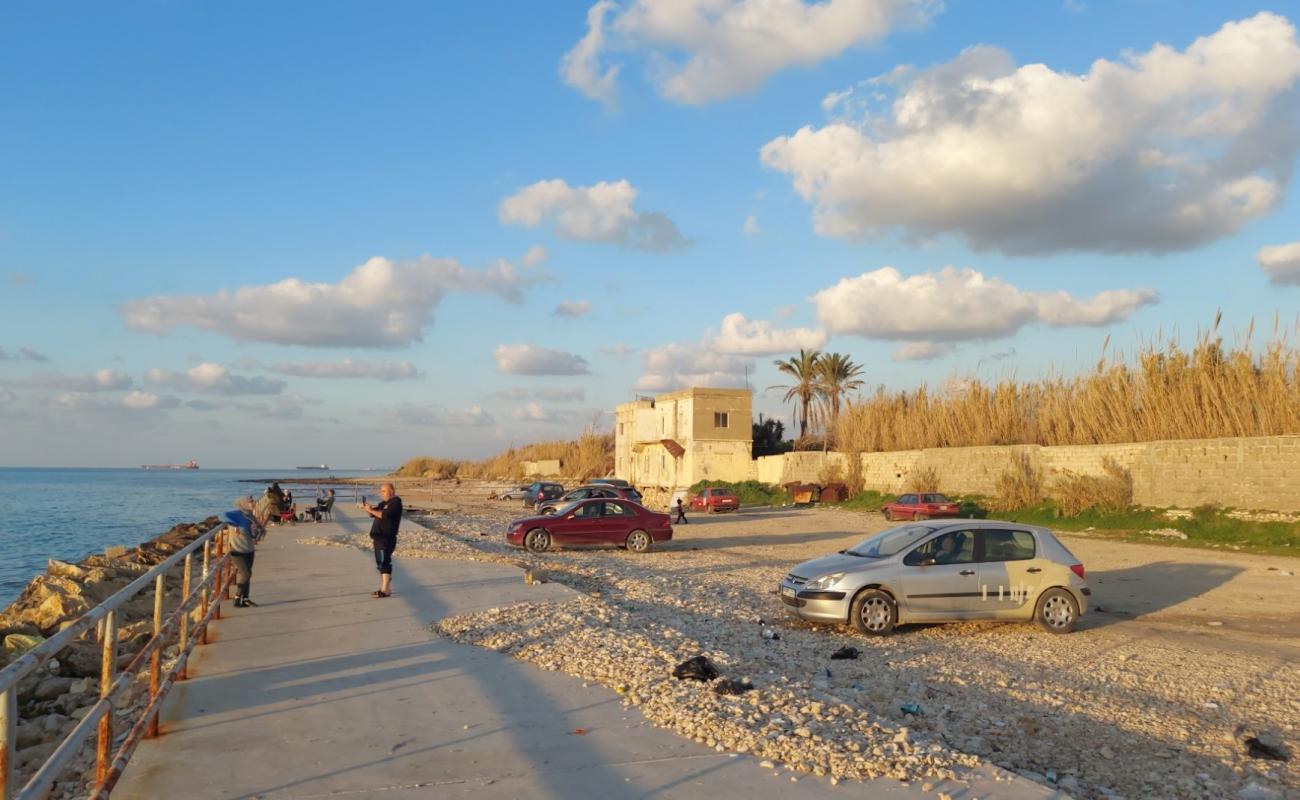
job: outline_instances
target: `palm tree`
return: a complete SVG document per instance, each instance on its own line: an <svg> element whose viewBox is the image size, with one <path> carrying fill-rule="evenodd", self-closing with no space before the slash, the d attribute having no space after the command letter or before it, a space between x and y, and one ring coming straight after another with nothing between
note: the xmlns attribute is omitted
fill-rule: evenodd
<svg viewBox="0 0 1300 800"><path fill-rule="evenodd" d="M829 353L822 356L817 365L818 392L823 397L828 409L831 427L837 422L844 394L858 390L866 383L858 377L863 374L863 367L851 361L848 356L838 353Z"/></svg>
<svg viewBox="0 0 1300 800"><path fill-rule="evenodd" d="M813 404L819 393L818 367L821 357L820 351L816 350L809 351L801 349L798 356L784 361L778 360L774 362L779 371L793 377L795 382L791 385L776 385L768 388L788 390L783 398L785 402L797 401L799 412L800 438L806 438Z"/></svg>

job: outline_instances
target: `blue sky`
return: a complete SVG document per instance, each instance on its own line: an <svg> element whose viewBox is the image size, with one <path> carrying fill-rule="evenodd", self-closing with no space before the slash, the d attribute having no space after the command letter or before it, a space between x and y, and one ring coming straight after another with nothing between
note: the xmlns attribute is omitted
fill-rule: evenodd
<svg viewBox="0 0 1300 800"><path fill-rule="evenodd" d="M416 454L481 457L514 443L569 436L629 398L690 383L781 383L771 361L806 343L851 354L872 384L904 389L966 375L1028 377L1092 365L1106 336L1123 349L1162 330L1191 335L1221 308L1229 330L1300 313L1300 210L1291 179L1300 145L1300 4L1134 0L1130 2L799 2L603 0L593 3L261 3L9 4L0 35L0 465L118 465L197 458L204 466L390 466ZM755 407L790 419L771 391Z"/></svg>

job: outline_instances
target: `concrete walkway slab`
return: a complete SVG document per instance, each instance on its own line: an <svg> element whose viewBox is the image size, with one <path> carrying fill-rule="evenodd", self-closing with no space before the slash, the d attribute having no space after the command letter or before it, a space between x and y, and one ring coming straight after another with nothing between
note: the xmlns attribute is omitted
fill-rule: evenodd
<svg viewBox="0 0 1300 800"><path fill-rule="evenodd" d="M526 601L561 599L574 593L560 584L524 585L518 569L495 564L402 558L398 545L392 598L370 598L378 583L372 560L353 549L297 544L298 537L357 533L366 522L354 509L336 509L336 522L274 528L256 557L252 596L261 606L242 610L225 605L211 643L191 662L191 680L177 686L163 707L163 737L142 743L113 796L121 798L264 798L473 796L486 799L528 797L676 798L770 796L796 791L803 797L936 797L893 781L832 785L806 775L774 774L750 758L718 752L654 727L610 690L567 675L542 671L501 654L433 637L427 625L446 616ZM942 787L954 797L1046 798L1060 795L1023 780L995 782L991 778L976 785Z"/></svg>

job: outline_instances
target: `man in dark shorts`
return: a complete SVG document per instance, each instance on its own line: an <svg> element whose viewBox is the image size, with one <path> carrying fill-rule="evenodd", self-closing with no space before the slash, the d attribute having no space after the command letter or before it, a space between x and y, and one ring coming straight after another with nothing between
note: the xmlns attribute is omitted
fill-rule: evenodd
<svg viewBox="0 0 1300 800"><path fill-rule="evenodd" d="M385 598L391 596L392 555L396 546L398 530L403 508L401 499L396 496L392 483L385 483L380 487L381 502L373 506L363 503L363 508L373 519L370 535L374 551L377 568L381 575L381 588L371 595L377 598Z"/></svg>

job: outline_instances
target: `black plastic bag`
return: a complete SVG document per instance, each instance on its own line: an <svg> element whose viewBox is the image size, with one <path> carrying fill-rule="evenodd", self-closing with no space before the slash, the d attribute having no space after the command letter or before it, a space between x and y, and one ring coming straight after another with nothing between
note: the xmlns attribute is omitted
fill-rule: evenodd
<svg viewBox="0 0 1300 800"><path fill-rule="evenodd" d="M857 648L850 646L845 646L834 652L830 657L833 660L855 660L859 657L860 652Z"/></svg>
<svg viewBox="0 0 1300 800"><path fill-rule="evenodd" d="M693 680L708 682L717 678L720 674L716 667L704 655L699 655L685 661L675 667L673 674L676 679Z"/></svg>

